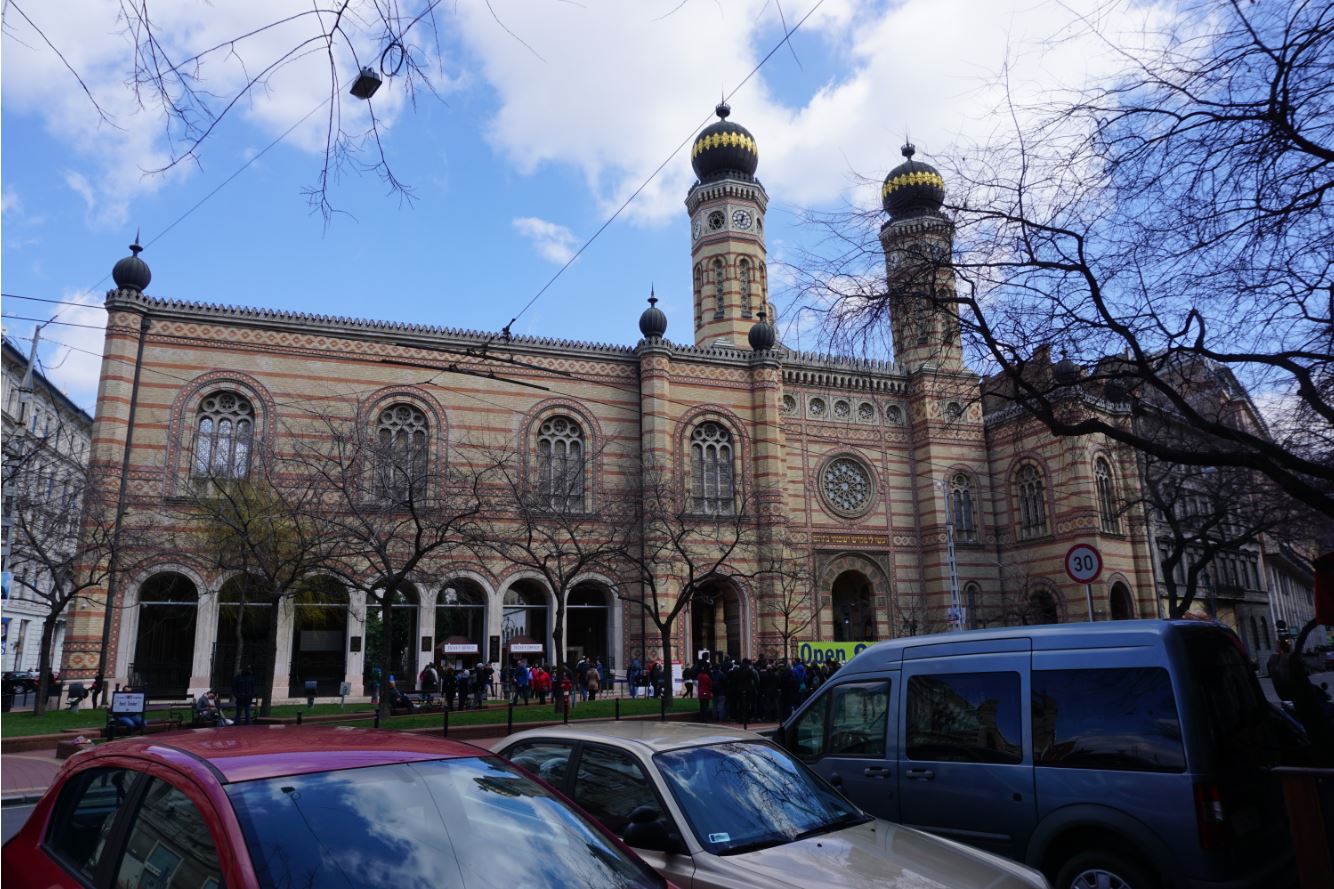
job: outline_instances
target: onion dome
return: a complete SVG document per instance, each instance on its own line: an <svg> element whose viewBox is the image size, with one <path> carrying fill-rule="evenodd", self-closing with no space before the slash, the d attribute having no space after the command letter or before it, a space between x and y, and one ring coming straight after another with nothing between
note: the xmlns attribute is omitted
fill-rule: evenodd
<svg viewBox="0 0 1334 889"><path fill-rule="evenodd" d="M944 181L936 169L926 163L914 161L915 147L910 143L903 146L902 153L906 160L889 172L882 186L883 209L895 220L909 218L938 212L945 198Z"/></svg>
<svg viewBox="0 0 1334 889"><path fill-rule="evenodd" d="M112 269L112 278L118 289L142 292L149 284L151 280L151 272L148 265L137 255L143 250L137 233L135 241L129 248L132 255L119 260Z"/></svg>
<svg viewBox="0 0 1334 889"><path fill-rule="evenodd" d="M658 300L654 294L648 298L649 307L641 315L639 321L639 328L643 336L647 339L659 339L666 333L668 322L665 313L656 307Z"/></svg>
<svg viewBox="0 0 1334 889"><path fill-rule="evenodd" d="M758 154L756 142L750 132L740 125L727 120L731 107L721 102L716 108L719 120L705 128L694 141L691 152L692 166L699 180L706 181L725 177L728 173L740 173L747 177L753 176L758 166Z"/></svg>
<svg viewBox="0 0 1334 889"><path fill-rule="evenodd" d="M748 340L752 349L756 351L765 351L773 348L776 343L776 332L774 326L766 320L766 312L762 310L757 313L758 320L748 332Z"/></svg>
<svg viewBox="0 0 1334 889"><path fill-rule="evenodd" d="M1058 384L1063 385L1070 385L1079 381L1080 375L1080 369L1077 363L1068 357L1064 357L1054 365L1053 377Z"/></svg>

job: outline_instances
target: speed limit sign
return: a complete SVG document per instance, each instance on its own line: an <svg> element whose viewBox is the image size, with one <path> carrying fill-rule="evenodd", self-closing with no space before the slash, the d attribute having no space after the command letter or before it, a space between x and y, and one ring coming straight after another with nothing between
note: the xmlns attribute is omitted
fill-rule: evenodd
<svg viewBox="0 0 1334 889"><path fill-rule="evenodd" d="M1065 557L1065 570L1072 580L1084 584L1090 584L1097 580L1103 570L1103 561L1099 550L1092 545L1080 543L1070 548Z"/></svg>

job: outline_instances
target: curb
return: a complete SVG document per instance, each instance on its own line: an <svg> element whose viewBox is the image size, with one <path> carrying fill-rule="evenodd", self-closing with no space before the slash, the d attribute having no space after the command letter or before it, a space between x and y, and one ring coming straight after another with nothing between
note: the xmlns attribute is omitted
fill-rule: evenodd
<svg viewBox="0 0 1334 889"><path fill-rule="evenodd" d="M25 794L21 795L16 795L0 797L0 808L4 808L35 804L42 799L44 794Z"/></svg>

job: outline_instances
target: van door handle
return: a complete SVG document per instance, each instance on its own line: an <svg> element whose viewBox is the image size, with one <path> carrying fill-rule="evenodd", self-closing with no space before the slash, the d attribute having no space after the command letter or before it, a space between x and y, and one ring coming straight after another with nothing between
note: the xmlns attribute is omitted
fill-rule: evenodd
<svg viewBox="0 0 1334 889"><path fill-rule="evenodd" d="M907 769L904 774L909 780L934 780L934 771L930 769Z"/></svg>
<svg viewBox="0 0 1334 889"><path fill-rule="evenodd" d="M889 768L883 767L869 766L863 769L863 776L871 778L884 778L890 776L891 772Z"/></svg>

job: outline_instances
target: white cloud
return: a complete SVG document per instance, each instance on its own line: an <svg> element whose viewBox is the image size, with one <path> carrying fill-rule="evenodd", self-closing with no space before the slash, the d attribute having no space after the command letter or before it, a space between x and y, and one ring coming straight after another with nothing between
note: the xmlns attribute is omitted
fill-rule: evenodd
<svg viewBox="0 0 1334 889"><path fill-rule="evenodd" d="M91 411L96 399L105 335L106 313L99 298L89 291L70 291L61 298L78 305L61 307L54 315L55 320L78 325L92 325L96 328L50 325L42 332L42 369L52 381L74 401Z"/></svg>
<svg viewBox="0 0 1334 889"><path fill-rule="evenodd" d="M5 186L0 193L0 216L7 217L21 215L23 211L23 206L21 198L15 190Z"/></svg>
<svg viewBox="0 0 1334 889"><path fill-rule="evenodd" d="M75 171L66 171L64 178L67 186L81 197L89 214L93 214L97 206L97 200L94 194L92 186L84 175Z"/></svg>
<svg viewBox="0 0 1334 889"><path fill-rule="evenodd" d="M535 217L520 217L513 220L513 227L531 242L543 258L558 265L564 265L573 257L579 244L577 236L566 227Z"/></svg>

